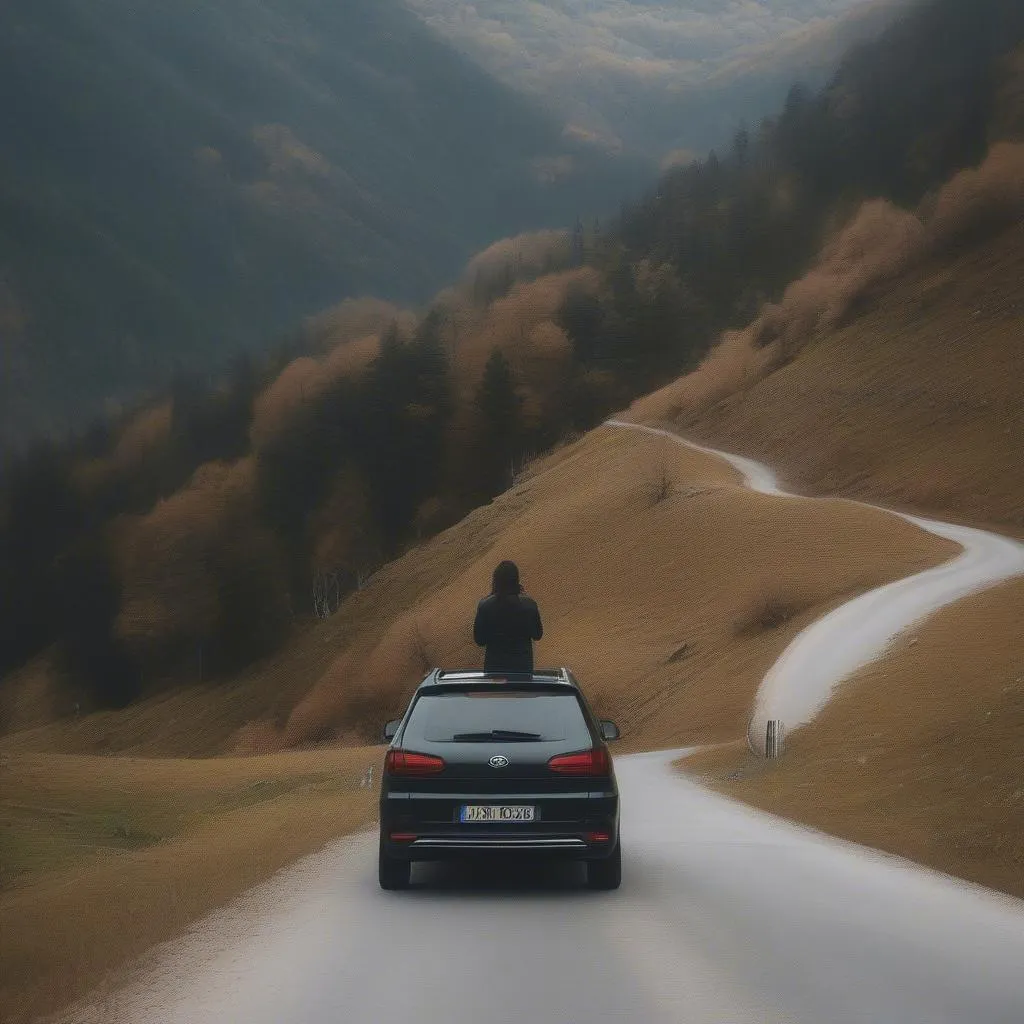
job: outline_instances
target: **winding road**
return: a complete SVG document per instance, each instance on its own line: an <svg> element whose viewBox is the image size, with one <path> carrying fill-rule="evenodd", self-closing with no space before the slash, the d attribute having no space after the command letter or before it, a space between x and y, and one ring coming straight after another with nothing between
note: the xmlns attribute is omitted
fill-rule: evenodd
<svg viewBox="0 0 1024 1024"><path fill-rule="evenodd" d="M409 892L381 892L376 883L376 836L372 831L342 840L281 873L161 952L157 966L114 998L68 1019L82 1024L378 1024L410 1020L423 1024L563 1024L635 1021L639 1024L1023 1024L1024 1016L1024 903L754 811L677 776L670 763L684 751L665 751L616 759L623 800L624 884L613 894L583 889L573 867L535 873L494 870L468 876L449 866L417 865ZM964 552L946 564L857 597L801 632L767 675L758 695L757 716L806 722L853 669L877 657L899 631L963 595L1024 572L1024 545L979 531L904 516L922 528L959 542ZM730 461L755 490L782 495L771 472L749 460L703 448ZM666 430L614 421L607 425L660 433L689 445Z"/></svg>
<svg viewBox="0 0 1024 1024"><path fill-rule="evenodd" d="M858 669L880 657L897 636L949 604L981 590L1024 574L1024 543L985 531L909 515L859 501L829 498L894 515L926 531L959 544L963 552L949 562L877 588L848 601L798 634L763 679L756 696L751 725L751 740L764 748L767 720L781 720L788 731L808 723L827 702L835 688ZM634 430L665 437L686 447L719 457L741 472L746 487L761 493L807 501L822 500L787 493L780 488L772 470L748 458L699 445L665 429L610 419L605 426Z"/></svg>

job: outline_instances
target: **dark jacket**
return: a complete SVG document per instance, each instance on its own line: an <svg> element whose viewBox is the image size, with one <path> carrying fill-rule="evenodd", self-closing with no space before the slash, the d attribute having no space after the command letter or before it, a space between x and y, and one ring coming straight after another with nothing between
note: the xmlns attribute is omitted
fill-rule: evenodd
<svg viewBox="0 0 1024 1024"><path fill-rule="evenodd" d="M533 672L533 652L532 641L541 639L543 630L539 609L535 601L526 595L502 596L492 594L479 602L474 623L474 639L476 644L485 648L484 672Z"/></svg>

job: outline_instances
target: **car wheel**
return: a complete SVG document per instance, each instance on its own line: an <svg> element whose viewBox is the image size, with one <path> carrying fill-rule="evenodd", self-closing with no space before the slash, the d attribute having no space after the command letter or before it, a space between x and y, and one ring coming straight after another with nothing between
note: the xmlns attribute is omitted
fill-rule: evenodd
<svg viewBox="0 0 1024 1024"><path fill-rule="evenodd" d="M587 886L593 890L613 890L619 888L621 881L621 844L618 840L614 849L610 856L604 859L589 861L587 865Z"/></svg>
<svg viewBox="0 0 1024 1024"><path fill-rule="evenodd" d="M411 861L388 857L383 849L379 849L378 874L380 888L387 890L397 890L406 888L410 885L411 871Z"/></svg>

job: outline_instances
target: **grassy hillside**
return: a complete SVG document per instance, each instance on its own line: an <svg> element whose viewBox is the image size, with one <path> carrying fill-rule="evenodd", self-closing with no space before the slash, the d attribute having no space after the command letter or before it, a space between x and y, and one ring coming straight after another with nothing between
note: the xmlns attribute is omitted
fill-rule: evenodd
<svg viewBox="0 0 1024 1024"><path fill-rule="evenodd" d="M635 403L629 416L673 425L690 436L767 461L795 491L811 494L842 494L1024 536L1024 464L1019 457L1024 437L1024 347L1019 343L1024 329L1024 242L1019 221L977 245L943 245L935 252L926 248L906 264L900 253L908 240L894 211L874 207L833 254L787 292L787 299L711 353L700 370ZM1015 168L1006 179L1007 194L1024 214L1024 146L1003 151ZM961 214L982 204L968 184L985 180L982 173L945 193ZM992 190L987 201L1000 202L999 165L995 159L986 165ZM894 265L906 268L894 283L886 279ZM862 261L843 267L855 246ZM828 326L814 327L819 316Z"/></svg>
<svg viewBox="0 0 1024 1024"><path fill-rule="evenodd" d="M73 716L20 729L2 738L5 891L0 896L3 927L7 986L0 994L6 1019L18 1020L21 1011L50 1009L83 994L131 958L293 859L372 816L372 791L354 790L354 769L378 758L361 746L397 711L426 666L480 663L469 636L473 608L498 557L516 556L544 614L547 633L537 659L574 665L601 711L621 719L627 735L622 750L686 738L729 739L742 730L758 678L798 628L842 598L949 557L948 546L902 524L822 502L793 507L751 496L719 462L640 435L600 429L538 463L519 486L385 568L330 619L306 628L289 647L231 686L181 688L118 712ZM25 710L36 709L47 690L31 664L5 693L20 692ZM282 753L281 746L326 742L341 742L343 748ZM781 600L789 612L784 622L764 617L764 607ZM133 893L129 901L108 899L115 881ZM759 564L758 574L735 572L737 561Z"/></svg>
<svg viewBox="0 0 1024 1024"><path fill-rule="evenodd" d="M268 749L311 742L372 740L431 665L479 665L482 656L471 641L472 614L497 561L507 556L519 561L527 588L540 602L547 632L536 653L537 663L572 664L603 710L622 721L629 740L643 743L728 740L743 733L757 681L796 630L841 599L949 558L955 547L887 516L826 502L793 502L751 494L719 461L639 433L601 428L537 463L519 485L381 570L330 619L309 628L287 649L245 679L244 696L233 687L181 689L122 711L71 719L13 733L0 740L0 749L13 753L34 751L168 753L175 743L192 754ZM764 609L776 604L787 610L777 623Z"/></svg>
<svg viewBox="0 0 1024 1024"><path fill-rule="evenodd" d="M1012 582L967 599L933 617L901 640L883 662L865 668L846 683L812 726L789 736L785 756L777 762L754 761L739 744L687 759L680 765L728 795L850 840L878 848L1024 899L1024 795L1019 768L1024 750L1024 663L1019 648L1024 630L1024 583Z"/></svg>
<svg viewBox="0 0 1024 1024"><path fill-rule="evenodd" d="M53 691L53 712L64 717L77 699L87 712L189 686L201 703L218 703L213 687L235 687L254 665L287 661L290 638L306 634L321 578L344 579L339 598L382 563L500 491L524 456L598 420L611 403L695 360L711 337L767 292L775 295L743 330L728 332L701 369L644 399L633 412L738 441L773 457L779 447L848 494L869 476L875 492L917 506L952 509L1009 524L1019 521L1019 479L1012 471L985 485L1017 445L1016 363L1001 339L1017 317L1013 288L1020 269L1007 228L1022 216L1022 147L999 142L981 164L937 188L941 170L985 150L986 140L1014 130L1019 71L1012 48L1022 15L1003 0L986 0L987 19L968 25L962 53L946 36L960 14L950 0L936 0L848 59L829 89L818 98L794 93L780 117L749 150L666 177L660 193L629 211L606 244L588 236L585 266L572 268L567 235L541 233L491 247L419 318L380 303L339 309L313 323L306 350L284 354L277 365L235 377L221 391L179 388L163 403L113 426L108 434L17 466L2 512L2 545L10 570L3 584L3 667L24 668L4 689L4 710L13 723L37 721L20 694ZM854 393L872 396L861 417L849 416L842 387L814 410L796 397L830 375L828 345L848 346L855 360L843 373ZM889 81L898 56L913 60L939 96L963 98L951 111L933 101L916 76L908 85ZM919 292L895 300L903 315L898 336L884 325L891 312L872 302L900 275ZM783 290L777 283L823 230L831 237L809 272ZM955 365L964 373L984 353L974 407L964 404L959 377L942 378ZM854 202L875 181L883 194L911 195L909 209L874 198L858 210ZM992 293L963 319L974 285L957 281L983 272ZM285 714L302 687L277 687L273 715ZM244 697L218 729L238 729L253 709ZM951 332L945 363L934 359L934 323ZM810 444L822 416L831 426L832 448ZM888 82L898 118L878 111L880 89ZM119 738L119 748L150 741L148 728ZM932 471L928 451L961 448ZM923 439L948 410L950 433ZM784 401L794 420L785 435L775 402ZM893 421L880 442L870 412ZM877 153L861 144L877 126L882 132ZM896 463L894 452L913 435L922 439ZM860 320L871 307L883 321L864 328ZM972 444L989 461L971 471ZM920 49L931 38L942 44L937 55ZM971 444L961 443L970 414Z"/></svg>
<svg viewBox="0 0 1024 1024"><path fill-rule="evenodd" d="M285 755L264 759L170 760L44 756L6 758L0 812L0 951L5 967L0 985L0 1017L11 1024L28 1024L121 977L120 970L134 957L182 932L189 924L341 834L369 825L375 815L375 790L361 785L366 767L379 764L378 751L348 750Z"/></svg>
<svg viewBox="0 0 1024 1024"><path fill-rule="evenodd" d="M368 294L420 303L455 275L470 254L495 239L529 228L567 225L578 214L602 213L637 185L638 169L561 135L561 126L442 42L396 0L209 0L196 4L64 1L44 5L16 0L0 8L0 93L18 100L2 105L0 131L6 156L0 170L0 323L5 351L2 436L6 445L27 432L101 409L102 403L166 381L175 366L204 370L229 353L267 343L309 315L348 296Z"/></svg>
<svg viewBox="0 0 1024 1024"><path fill-rule="evenodd" d="M956 222L970 209L1018 210L1012 227L972 242L927 246L913 261L892 258L908 241L888 215L876 209L875 230L858 233L857 257L842 245L749 329L727 338L696 373L635 404L629 417L676 426L690 437L769 461L789 486L804 494L841 494L1024 537L1024 385L1023 208L1024 163L1007 148L981 171L954 179L935 207ZM814 722L787 738L787 753L776 763L753 759L742 740L681 763L727 793L771 811L1022 897L1024 835L1018 767L1024 754L1024 670L1019 641L1024 629L1021 582L1014 581L959 602L902 636L885 658L854 674Z"/></svg>

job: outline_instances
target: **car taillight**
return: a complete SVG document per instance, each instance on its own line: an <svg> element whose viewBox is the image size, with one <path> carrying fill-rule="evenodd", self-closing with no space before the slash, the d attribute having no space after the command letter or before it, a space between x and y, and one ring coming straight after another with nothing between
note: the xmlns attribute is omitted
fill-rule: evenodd
<svg viewBox="0 0 1024 1024"><path fill-rule="evenodd" d="M434 774L443 770L445 766L444 760L439 757L396 749L392 749L387 752L385 759L385 771L392 775L421 775Z"/></svg>
<svg viewBox="0 0 1024 1024"><path fill-rule="evenodd" d="M611 767L611 760L607 749L603 747L598 747L593 749L576 753L561 755L551 758L548 763L550 769L561 774L583 776L599 776L608 775Z"/></svg>

